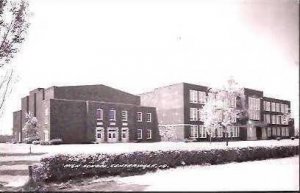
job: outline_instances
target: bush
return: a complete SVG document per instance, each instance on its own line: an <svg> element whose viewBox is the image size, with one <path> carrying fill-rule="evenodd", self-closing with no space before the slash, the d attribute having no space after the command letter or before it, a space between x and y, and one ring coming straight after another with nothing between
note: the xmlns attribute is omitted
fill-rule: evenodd
<svg viewBox="0 0 300 193"><path fill-rule="evenodd" d="M239 148L217 149L210 150L188 151L181 150L173 151L166 151L136 152L116 154L102 154L100 153L91 155L87 154L72 155L66 154L59 154L41 159L40 164L33 167L33 176L36 181L64 181L75 177L94 176L103 176L135 174L140 174L149 171L153 171L159 169L173 168L178 166L189 165L216 164L221 164L231 162L238 162L256 160L260 160L272 158L278 158L299 155L299 146L280 146L278 147L255 147Z"/></svg>
<svg viewBox="0 0 300 193"><path fill-rule="evenodd" d="M55 145L62 144L63 140L62 142L62 139L53 139L49 141L50 146L51 145Z"/></svg>
<svg viewBox="0 0 300 193"><path fill-rule="evenodd" d="M295 138L296 137L291 137L291 140L294 140Z"/></svg>
<svg viewBox="0 0 300 193"><path fill-rule="evenodd" d="M41 143L41 141L33 141L32 144L36 145Z"/></svg>
<svg viewBox="0 0 300 193"><path fill-rule="evenodd" d="M38 141L41 139L37 136L33 136L35 137L28 137L24 139L24 142L28 144L30 144L34 141Z"/></svg>
<svg viewBox="0 0 300 193"><path fill-rule="evenodd" d="M282 139L279 137L277 137L276 140L279 141Z"/></svg>
<svg viewBox="0 0 300 193"><path fill-rule="evenodd" d="M43 145L50 145L49 141L41 141L40 144Z"/></svg>

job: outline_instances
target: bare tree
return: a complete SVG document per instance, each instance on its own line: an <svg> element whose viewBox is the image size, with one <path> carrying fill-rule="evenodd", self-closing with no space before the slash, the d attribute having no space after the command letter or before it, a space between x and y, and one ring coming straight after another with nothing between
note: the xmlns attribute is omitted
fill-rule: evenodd
<svg viewBox="0 0 300 193"><path fill-rule="evenodd" d="M29 25L28 16L29 18L28 2L25 0L0 0L0 113L2 113L4 106L7 97L11 91L13 82L14 73L13 68L9 63L15 56L19 52L21 44L24 42L25 38Z"/></svg>

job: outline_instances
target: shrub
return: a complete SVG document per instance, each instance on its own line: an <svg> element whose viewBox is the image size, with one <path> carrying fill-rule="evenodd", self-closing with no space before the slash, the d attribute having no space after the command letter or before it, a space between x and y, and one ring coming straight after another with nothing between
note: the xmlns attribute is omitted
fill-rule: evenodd
<svg viewBox="0 0 300 193"><path fill-rule="evenodd" d="M41 143L41 141L33 141L32 144L36 145Z"/></svg>
<svg viewBox="0 0 300 193"><path fill-rule="evenodd" d="M51 145L55 145L62 144L63 140L62 142L62 139L53 139L49 141L50 146Z"/></svg>
<svg viewBox="0 0 300 193"><path fill-rule="evenodd" d="M279 137L277 137L276 140L279 141L282 139Z"/></svg>
<svg viewBox="0 0 300 193"><path fill-rule="evenodd" d="M138 174L159 169L173 168L179 166L188 165L221 164L231 162L238 162L256 160L260 160L272 158L278 158L292 156L299 154L299 146L277 146L275 147L256 147L238 148L218 149L193 151L181 150L134 152L129 153L111 154L79 154L75 155L63 154L59 154L41 159L41 163L33 167L33 176L36 181L64 181L75 177L94 176L104 176L119 175Z"/></svg>
<svg viewBox="0 0 300 193"><path fill-rule="evenodd" d="M49 141L41 141L40 144L43 145L50 145Z"/></svg>

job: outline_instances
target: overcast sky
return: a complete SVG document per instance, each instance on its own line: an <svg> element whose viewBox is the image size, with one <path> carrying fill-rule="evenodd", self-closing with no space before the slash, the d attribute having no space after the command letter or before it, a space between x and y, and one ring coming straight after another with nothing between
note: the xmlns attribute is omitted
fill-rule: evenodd
<svg viewBox="0 0 300 193"><path fill-rule="evenodd" d="M284 99L292 101L292 110L298 126L299 110L299 54L299 34L298 17L299 5L296 0L251 0L246 1L228 0L169 1L165 0L102 1L98 0L30 0L30 6L33 14L27 39L21 51L13 62L16 66L18 81L6 104L6 110L0 122L0 132L10 134L12 126L12 112L20 109L21 103L20 99L37 87L45 87L67 85L103 84L135 94L146 92L158 87L180 82L194 83L209 86L220 86L232 75L242 86L264 91L266 96Z"/></svg>

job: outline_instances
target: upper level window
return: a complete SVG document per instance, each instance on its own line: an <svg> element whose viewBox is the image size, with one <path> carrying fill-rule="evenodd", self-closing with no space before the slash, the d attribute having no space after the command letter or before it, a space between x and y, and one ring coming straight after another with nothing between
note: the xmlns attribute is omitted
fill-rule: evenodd
<svg viewBox="0 0 300 193"><path fill-rule="evenodd" d="M276 124L276 115L272 115L272 124Z"/></svg>
<svg viewBox="0 0 300 193"><path fill-rule="evenodd" d="M103 110L99 108L98 110L97 108L96 115L96 119L99 120L103 120Z"/></svg>
<svg viewBox="0 0 300 193"><path fill-rule="evenodd" d="M280 104L278 103L276 103L276 112L280 112Z"/></svg>
<svg viewBox="0 0 300 193"><path fill-rule="evenodd" d="M281 118L280 115L277 115L276 118L276 124L280 124L281 119L280 121Z"/></svg>
<svg viewBox="0 0 300 193"><path fill-rule="evenodd" d="M147 122L151 122L152 120L152 114L151 113L147 113Z"/></svg>
<svg viewBox="0 0 300 193"><path fill-rule="evenodd" d="M266 111L270 111L270 102L266 101L264 101L264 110Z"/></svg>
<svg viewBox="0 0 300 193"><path fill-rule="evenodd" d="M236 97L232 97L230 100L230 107L231 107L235 108L236 106Z"/></svg>
<svg viewBox="0 0 300 193"><path fill-rule="evenodd" d="M249 109L252 110L260 110L260 99L258 98L249 97L248 99L249 99L248 103L249 105Z"/></svg>
<svg viewBox="0 0 300 193"><path fill-rule="evenodd" d="M137 120L138 122L142 122L142 112L137 112Z"/></svg>
<svg viewBox="0 0 300 193"><path fill-rule="evenodd" d="M190 103L197 103L198 101L198 92L195 90L190 90Z"/></svg>
<svg viewBox="0 0 300 193"><path fill-rule="evenodd" d="M285 104L285 113L288 113L289 112L289 108L287 104Z"/></svg>
<svg viewBox="0 0 300 193"><path fill-rule="evenodd" d="M204 104L206 101L206 92L200 91L198 91L199 103Z"/></svg>
<svg viewBox="0 0 300 193"><path fill-rule="evenodd" d="M128 119L128 111L122 111L121 118L122 116L122 121L127 121Z"/></svg>
<svg viewBox="0 0 300 193"><path fill-rule="evenodd" d="M109 120L112 121L116 121L116 110L112 109L110 110L109 111Z"/></svg>
<svg viewBox="0 0 300 193"><path fill-rule="evenodd" d="M198 112L197 108L190 108L190 121L197 121L198 119Z"/></svg>
<svg viewBox="0 0 300 193"><path fill-rule="evenodd" d="M285 113L285 104L281 104L281 113Z"/></svg>
<svg viewBox="0 0 300 193"><path fill-rule="evenodd" d="M275 112L276 111L276 107L274 106L276 106L274 102L272 102L271 105L271 111Z"/></svg>

